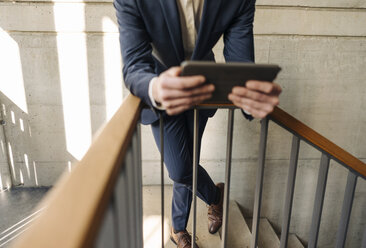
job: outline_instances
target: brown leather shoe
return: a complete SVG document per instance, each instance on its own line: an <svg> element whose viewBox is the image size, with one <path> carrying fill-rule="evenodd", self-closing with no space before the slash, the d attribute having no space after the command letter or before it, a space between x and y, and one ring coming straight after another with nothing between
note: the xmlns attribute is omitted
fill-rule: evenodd
<svg viewBox="0 0 366 248"><path fill-rule="evenodd" d="M174 230L172 226L171 228L170 235L170 239L171 239L173 243L177 245L177 248L191 248L191 240L192 239L191 235L186 231L187 230L176 233L174 233ZM199 248L197 244L195 242L195 248Z"/></svg>
<svg viewBox="0 0 366 248"><path fill-rule="evenodd" d="M220 200L218 204L211 204L208 209L208 229L209 233L213 234L217 232L220 228L222 224L223 209L224 189L224 183L218 183L216 186L219 188L221 193Z"/></svg>

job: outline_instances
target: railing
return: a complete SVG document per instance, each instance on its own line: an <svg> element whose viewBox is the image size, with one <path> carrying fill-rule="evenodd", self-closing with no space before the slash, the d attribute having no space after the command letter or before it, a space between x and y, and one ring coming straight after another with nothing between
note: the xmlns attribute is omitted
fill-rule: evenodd
<svg viewBox="0 0 366 248"><path fill-rule="evenodd" d="M141 109L141 103L139 99L130 95L112 119L105 127L93 143L88 152L75 168L70 175L64 175L41 204L46 207L41 217L14 243L12 247L35 247L39 248L60 247L110 247L139 248L143 247L142 214L141 146L139 125L138 120ZM336 247L344 247L356 185L358 177L366 178L366 165L362 162L277 107L274 112L262 121L253 218L251 248L257 247L260 211L261 207L268 125L271 120L294 134L292 144L285 203L283 210L283 218L280 247L287 247L287 243L294 191L300 140L303 140L322 152L310 233L308 247L316 247L318 236L330 159L334 160L349 169L349 171L336 243ZM200 105L194 110L193 195L193 213L192 240L196 236L196 203L198 152L197 142L198 138L197 132L198 116L199 109L206 108L228 108L227 158L226 156L224 212L221 247L226 247L227 237L229 192L230 182L234 105ZM162 246L164 242L164 198L163 161L164 145L161 141L161 146L162 234ZM366 244L366 230L363 239L363 244ZM163 140L163 131L161 127L161 140ZM161 118L160 125L164 124Z"/></svg>

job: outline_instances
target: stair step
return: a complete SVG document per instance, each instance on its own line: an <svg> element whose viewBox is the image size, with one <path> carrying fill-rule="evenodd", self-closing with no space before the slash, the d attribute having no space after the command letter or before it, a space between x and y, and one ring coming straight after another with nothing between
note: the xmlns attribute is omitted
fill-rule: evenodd
<svg viewBox="0 0 366 248"><path fill-rule="evenodd" d="M150 248L161 247L161 219L160 215L161 211L160 199L160 186L143 186L143 209L144 231L144 248ZM213 248L220 247L221 243L220 237L217 232L214 236L208 232L207 221L207 208L204 202L197 198L197 216L196 227L198 240L197 243L200 248ZM165 219L164 224L164 248L177 248L169 238L169 232L171 224L171 210L172 188L171 186L165 186L164 191L165 199L164 203L165 211L164 215ZM191 213L188 224L187 230L191 233L192 227L192 210Z"/></svg>
<svg viewBox="0 0 366 248"><path fill-rule="evenodd" d="M260 218L259 227L258 246L260 248L279 248L280 244L280 241L272 226L266 218ZM252 219L247 219L248 226L252 227Z"/></svg>
<svg viewBox="0 0 366 248"><path fill-rule="evenodd" d="M144 231L144 248L150 248L161 247L161 220L160 213L161 209L160 204L160 186L143 186L143 209ZM249 227L252 225L252 219L245 220L239 208L238 204L234 201L230 201L229 207L229 215L228 238L226 247L233 248L250 248L251 234ZM197 243L200 248L212 248L221 247L221 233L222 229L217 233L213 235L208 232L207 223L207 208L204 202L199 199L197 201L197 236L198 238ZM278 248L280 245L280 241L272 226L266 218L260 218L258 244L258 248ZM169 238L169 232L171 224L171 210L172 186L165 186L164 191L165 197L164 208L165 206L164 235L164 248L177 248ZM288 241L288 248L304 248L296 235L290 233ZM190 233L192 229L192 210L189 220L187 229Z"/></svg>
<svg viewBox="0 0 366 248"><path fill-rule="evenodd" d="M277 248L280 246L280 242L279 239L272 226L266 218L261 218L260 221L259 227L259 231L258 246L261 248Z"/></svg>
<svg viewBox="0 0 366 248"><path fill-rule="evenodd" d="M304 248L304 246L303 245L295 234L290 234L288 238L288 246L286 247L291 248Z"/></svg>
<svg viewBox="0 0 366 248"><path fill-rule="evenodd" d="M238 204L234 201L230 201L229 210L229 219L227 243L227 247L234 248L249 248L250 246L251 234L248 226L239 208ZM221 233L222 229L220 229L220 235L221 237Z"/></svg>

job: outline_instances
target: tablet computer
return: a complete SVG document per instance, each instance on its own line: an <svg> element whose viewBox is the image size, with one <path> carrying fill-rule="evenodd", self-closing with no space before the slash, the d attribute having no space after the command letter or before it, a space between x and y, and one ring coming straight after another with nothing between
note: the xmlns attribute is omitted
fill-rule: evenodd
<svg viewBox="0 0 366 248"><path fill-rule="evenodd" d="M251 80L267 81L272 82L276 77L281 68L277 65L271 64L263 64L245 63L237 62L221 63L198 61L186 61L181 64L182 68L181 76L203 75L206 79L206 83L211 83L215 85L215 90L211 98L203 102L205 103L226 104L232 103L228 99L228 95L234 86L245 86L246 81Z"/></svg>

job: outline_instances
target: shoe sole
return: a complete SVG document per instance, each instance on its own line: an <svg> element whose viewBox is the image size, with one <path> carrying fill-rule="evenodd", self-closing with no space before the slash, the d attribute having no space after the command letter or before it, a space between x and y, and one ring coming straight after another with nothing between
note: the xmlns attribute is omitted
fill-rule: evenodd
<svg viewBox="0 0 366 248"><path fill-rule="evenodd" d="M174 237L170 236L170 239L176 246L177 244L173 238ZM196 245L196 247L197 247L197 246Z"/></svg>
<svg viewBox="0 0 366 248"><path fill-rule="evenodd" d="M173 238L174 237L170 237L170 239L176 246L177 244Z"/></svg>

